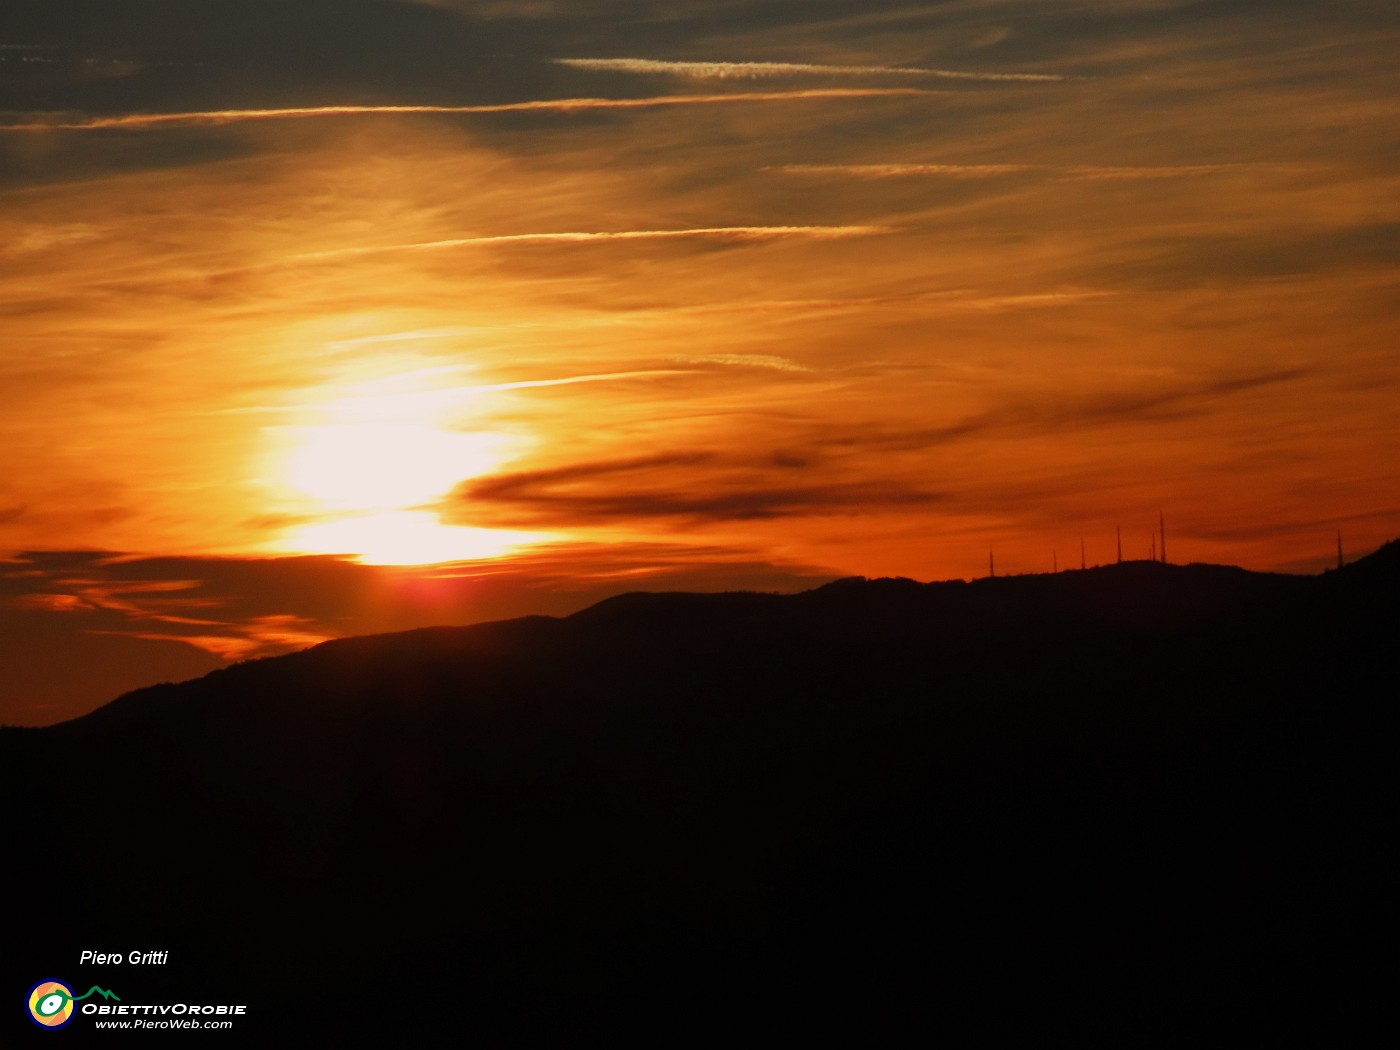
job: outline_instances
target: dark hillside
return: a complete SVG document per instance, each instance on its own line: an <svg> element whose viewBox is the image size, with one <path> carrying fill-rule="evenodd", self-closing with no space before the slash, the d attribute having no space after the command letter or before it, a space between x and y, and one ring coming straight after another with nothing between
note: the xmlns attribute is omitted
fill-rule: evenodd
<svg viewBox="0 0 1400 1050"><path fill-rule="evenodd" d="M1364 959L1394 950L1377 917L1390 883L1389 755L1381 717L1394 695L1400 544L1323 577L1268 576L1218 566L1133 563L1055 575L921 585L905 580L844 580L798 596L626 594L564 619L539 618L347 640L132 694L72 724L0 735L0 782L13 821L12 899L32 903L8 924L15 983L50 974L188 996L234 993L251 1007L245 1037L368 1034L389 1042L561 1045L589 1032L659 1046L786 1035L882 1043L903 1024L931 1039L1037 1046L1055 1032L1114 1046L1378 1045L1378 987ZM173 964L158 973L77 968L79 948L169 948Z"/></svg>

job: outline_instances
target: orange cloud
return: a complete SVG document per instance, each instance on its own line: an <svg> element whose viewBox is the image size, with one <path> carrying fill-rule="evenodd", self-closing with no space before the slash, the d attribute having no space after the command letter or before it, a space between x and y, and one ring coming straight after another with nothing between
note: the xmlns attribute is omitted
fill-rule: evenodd
<svg viewBox="0 0 1400 1050"><path fill-rule="evenodd" d="M961 71L934 68L751 61L673 61L637 58L568 58L555 60L557 64L584 70L641 74L665 74L697 79L760 78L799 75L870 76L907 76L979 81L1046 82L1065 80L1063 75L1049 74Z"/></svg>
<svg viewBox="0 0 1400 1050"><path fill-rule="evenodd" d="M216 125L255 121L361 116L430 115L435 114L476 115L527 112L572 112L613 109L635 109L744 102L766 102L921 96L930 92L912 88L836 88L775 92L752 92L721 94L660 96L643 98L577 98L532 100L509 103L466 105L352 105L213 110L161 113L143 113L75 119L61 117L0 124L0 132L31 132L55 130L139 129L199 125Z"/></svg>

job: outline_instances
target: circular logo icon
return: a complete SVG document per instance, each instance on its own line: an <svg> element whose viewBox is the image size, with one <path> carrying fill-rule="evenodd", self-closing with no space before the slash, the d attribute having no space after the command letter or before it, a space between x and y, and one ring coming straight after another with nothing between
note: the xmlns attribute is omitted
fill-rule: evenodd
<svg viewBox="0 0 1400 1050"><path fill-rule="evenodd" d="M62 1027L71 1021L74 1011L73 997L69 988L61 982L50 980L37 983L29 993L27 1002L30 1015L36 1024L49 1028Z"/></svg>

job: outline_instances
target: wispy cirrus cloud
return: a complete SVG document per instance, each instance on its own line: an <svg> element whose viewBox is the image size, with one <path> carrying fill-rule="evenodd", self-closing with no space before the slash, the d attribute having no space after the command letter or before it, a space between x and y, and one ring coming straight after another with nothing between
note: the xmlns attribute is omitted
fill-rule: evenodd
<svg viewBox="0 0 1400 1050"><path fill-rule="evenodd" d="M662 316L678 318L714 315L732 316L750 314L783 318L864 312L877 307L907 308L918 314L1010 310L1024 308L1068 306L1112 298L1120 293L1112 289L1071 287L1031 292L999 292L978 288L933 289L874 296L835 296L824 298L769 300L737 300L725 303L618 311L594 321L597 325L617 325L650 321ZM714 355L673 357L677 361L714 362L763 367L781 371L808 370L786 358L774 355L720 354Z"/></svg>
<svg viewBox="0 0 1400 1050"><path fill-rule="evenodd" d="M683 375L689 374L691 370L681 369L647 369L631 371L590 374L544 379L522 380L480 385L470 388L476 391L504 391L576 385L584 383L607 382L628 379Z"/></svg>
<svg viewBox="0 0 1400 1050"><path fill-rule="evenodd" d="M346 248L294 256L289 262L312 262L400 252L436 251L479 246L549 244L584 244L596 242L705 239L727 241L771 241L789 239L835 239L876 235L891 232L890 227L875 225L849 225L841 226L807 225L803 226L733 226L672 229L641 229L610 231L571 231L489 235L389 245Z"/></svg>
<svg viewBox="0 0 1400 1050"><path fill-rule="evenodd" d="M1147 166L1071 165L1015 163L981 164L930 163L893 163L889 164L799 164L775 166L764 169L786 174L843 176L867 179L879 179L927 176L961 178L985 178L1024 173L1037 173L1059 178L1094 181L1133 181L1201 176L1236 171L1246 167L1257 169L1260 165L1246 165L1233 163Z"/></svg>
<svg viewBox="0 0 1400 1050"><path fill-rule="evenodd" d="M753 354L720 353L704 355L683 355L675 357L676 361L687 363L766 369L782 372L806 372L812 370L789 358L775 355Z"/></svg>
<svg viewBox="0 0 1400 1050"><path fill-rule="evenodd" d="M741 243L758 243L788 240L831 240L882 235L896 232L892 227L877 225L849 225L761 226L756 225L669 229L641 229L606 231L563 231L511 234L497 234L391 244L366 245L303 253L248 266L218 269L205 276L223 277L276 270L285 267L349 261L368 257L439 252L478 247L501 247L543 245L582 245L613 242L706 240Z"/></svg>
<svg viewBox="0 0 1400 1050"><path fill-rule="evenodd" d="M752 79L807 75L856 76L899 76L981 81L1045 82L1063 81L1070 78L1057 74L963 71L933 68L874 65L852 65L751 61L675 61L640 58L565 58L554 60L557 64L583 70L651 75L668 75L694 79Z"/></svg>
<svg viewBox="0 0 1400 1050"><path fill-rule="evenodd" d="M1026 164L797 164L767 167L765 170L787 174L838 175L872 179L904 177L924 175L963 178L991 177L1035 170L1036 166Z"/></svg>
<svg viewBox="0 0 1400 1050"><path fill-rule="evenodd" d="M338 633L328 632L309 619L288 614L256 616L246 622L233 624L208 624L223 629L223 633L193 634L179 634L137 630L96 630L91 632L148 641L172 642L188 645L225 660L241 660L280 654L291 650L309 647L339 637Z"/></svg>
<svg viewBox="0 0 1400 1050"><path fill-rule="evenodd" d="M206 591L204 581L197 579L127 579L102 574L110 566L99 561L83 566L96 572L79 576L34 577L37 589L8 597L9 607L26 612L57 613L97 619L99 623L113 624L113 615L122 626L84 626L86 633L184 644L225 659L243 659L316 644L338 635L307 618L287 613L268 613L247 618L210 618L226 602ZM193 610L204 611L200 617L188 615ZM162 624L161 629L150 629L149 624Z"/></svg>
<svg viewBox="0 0 1400 1050"><path fill-rule="evenodd" d="M1209 376L1122 388L1095 390L1049 403L1038 397L1012 401L947 425L882 431L875 426L838 430L828 429L816 439L819 446L915 450L930 448L992 432L1044 435L1093 427L1141 423L1144 419L1173 420L1196 418L1219 409L1223 399L1250 391L1309 378L1309 370L1302 368L1279 368L1250 374Z"/></svg>
<svg viewBox="0 0 1400 1050"><path fill-rule="evenodd" d="M35 132L55 130L103 130L215 125L255 121L385 115L478 115L532 112L570 112L613 109L634 109L747 102L765 102L923 96L933 93L917 88L816 88L792 91L675 95L628 98L601 98L591 97L529 100L516 102L466 105L351 105L212 110L96 116L77 119L62 115L0 124L0 132Z"/></svg>
<svg viewBox="0 0 1400 1050"><path fill-rule="evenodd" d="M1221 164L1146 166L1123 166L1071 165L1049 170L1067 178L1089 180L1119 180L1130 181L1187 177L1217 174L1239 170L1246 165L1225 163ZM1256 169L1264 165L1249 165Z"/></svg>
<svg viewBox="0 0 1400 1050"><path fill-rule="evenodd" d="M198 580L123 580L117 581L95 578L61 577L53 581L55 587L52 591L29 594L16 602L22 607L46 609L50 611L91 611L104 610L147 619L172 620L172 610L191 607L192 598L170 596L192 591L201 585ZM189 623L208 621L180 620Z"/></svg>

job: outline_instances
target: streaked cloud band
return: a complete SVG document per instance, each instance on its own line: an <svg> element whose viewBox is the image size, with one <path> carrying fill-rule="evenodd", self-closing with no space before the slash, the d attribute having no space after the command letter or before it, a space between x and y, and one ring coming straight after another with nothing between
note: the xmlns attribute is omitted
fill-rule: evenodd
<svg viewBox="0 0 1400 1050"><path fill-rule="evenodd" d="M566 112L608 109L631 109L744 102L765 102L878 97L922 96L931 93L918 88L824 88L790 91L658 96L637 98L577 98L532 100L508 103L472 105L357 105L260 109L237 109L160 113L143 113L76 119L61 117L0 124L0 131L15 132L66 130L132 129L197 125L213 125L254 121L373 115L489 114L523 112Z"/></svg>
<svg viewBox="0 0 1400 1050"><path fill-rule="evenodd" d="M958 178L974 178L1033 172L1071 179L1092 180L1147 180L1207 175L1242 169L1243 164L1218 164L1145 166L1062 165L1009 163L1005 164L896 164L825 165L805 164L775 166L764 169L789 174L840 175L858 178L875 179L926 176L940 176Z"/></svg>
<svg viewBox="0 0 1400 1050"><path fill-rule="evenodd" d="M591 71L680 76L695 79L749 79L801 75L828 75L851 76L889 75L984 81L1052 82L1068 79L1064 76L1053 74L981 72L960 71L934 68L870 65L835 65L807 63L710 61L673 61L638 58L566 58L554 60L557 64Z"/></svg>
<svg viewBox="0 0 1400 1050"><path fill-rule="evenodd" d="M446 250L475 246L605 242L614 241L705 239L736 241L773 241L787 239L810 239L823 240L876 235L891 232L891 227L872 225L845 225L831 226L814 225L810 226L736 226L675 229L641 229L614 231L571 231L490 235L388 245L358 247L303 254L292 258L293 262L311 262L386 253Z"/></svg>

